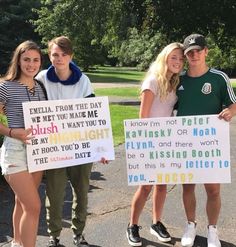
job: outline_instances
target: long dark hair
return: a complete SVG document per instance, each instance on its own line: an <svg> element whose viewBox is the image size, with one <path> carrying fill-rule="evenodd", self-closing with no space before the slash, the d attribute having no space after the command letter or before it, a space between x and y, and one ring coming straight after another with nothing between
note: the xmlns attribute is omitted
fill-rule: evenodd
<svg viewBox="0 0 236 247"><path fill-rule="evenodd" d="M42 63L42 53L40 47L34 42L30 40L26 40L28 41L25 41L19 45L18 45L13 54L13 56L8 69L6 73L1 79L2 80L9 80L11 81L19 79L19 78L21 74L21 70L19 64L21 53L22 55L25 51L32 50L36 50L40 54L41 60L41 65Z"/></svg>

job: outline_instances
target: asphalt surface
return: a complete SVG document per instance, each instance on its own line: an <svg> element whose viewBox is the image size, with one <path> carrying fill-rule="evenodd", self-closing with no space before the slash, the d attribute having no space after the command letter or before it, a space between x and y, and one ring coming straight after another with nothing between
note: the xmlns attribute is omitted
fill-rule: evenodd
<svg viewBox="0 0 236 247"><path fill-rule="evenodd" d="M84 232L86 240L89 242L91 247L129 247L125 234L130 214L130 203L136 187L127 185L127 177L124 145L115 147L116 158L107 165L98 164L94 164L91 176L91 184L89 194L88 217L86 227ZM171 243L165 244L159 242L149 231L152 218L152 213L151 196L147 202L139 222L142 227L140 234L143 239L143 246L146 247L156 246L160 247L169 246L180 246L180 239L182 235L185 224L185 216L182 201L182 190L181 185L167 187L169 188L163 215L163 221L167 227L172 237ZM232 184L222 184L222 207L220 217L218 223L219 234L221 241L222 247L236 247L236 143L236 117L230 124L231 148ZM9 247L12 237L11 217L14 199L13 195L7 184L1 181L0 188L0 246ZM197 185L196 191L197 199L197 234L194 247L203 247L207 246L206 238L207 230L207 221L205 211L205 204L206 198L204 189L202 185ZM60 240L61 246L72 247L72 232L70 228L70 221L71 215L70 210L72 201L70 188L68 184L63 213L63 229ZM45 184L43 179L40 187L40 191L42 202L42 207L37 242L37 247L47 246L48 237L45 220L44 196ZM116 99L117 103L120 100Z"/></svg>

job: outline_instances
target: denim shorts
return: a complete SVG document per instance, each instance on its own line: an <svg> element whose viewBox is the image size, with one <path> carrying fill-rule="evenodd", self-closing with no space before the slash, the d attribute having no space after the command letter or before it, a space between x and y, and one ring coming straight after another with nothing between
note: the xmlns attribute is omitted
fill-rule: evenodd
<svg viewBox="0 0 236 247"><path fill-rule="evenodd" d="M13 138L7 137L5 137L1 149L1 165L2 173L3 175L7 175L16 173L29 170L28 169L27 162L26 148L26 144L25 144L19 140Z"/></svg>

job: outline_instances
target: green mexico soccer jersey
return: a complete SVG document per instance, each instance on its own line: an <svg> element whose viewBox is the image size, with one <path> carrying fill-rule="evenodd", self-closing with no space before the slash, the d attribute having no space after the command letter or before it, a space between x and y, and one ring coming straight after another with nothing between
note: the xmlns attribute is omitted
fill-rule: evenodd
<svg viewBox="0 0 236 247"><path fill-rule="evenodd" d="M189 77L186 73L180 76L180 83L177 89L178 103L177 112L177 116L198 115L216 114L220 113L223 108L228 106L236 102L236 98L229 80L228 76L224 73L218 70L214 69L209 69L205 74L199 77Z"/></svg>

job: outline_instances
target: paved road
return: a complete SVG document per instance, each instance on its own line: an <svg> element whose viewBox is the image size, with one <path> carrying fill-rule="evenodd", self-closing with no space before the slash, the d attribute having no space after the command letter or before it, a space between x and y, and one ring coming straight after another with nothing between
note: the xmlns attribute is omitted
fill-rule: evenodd
<svg viewBox="0 0 236 247"><path fill-rule="evenodd" d="M98 164L94 164L91 180L91 186L89 194L89 214L85 234L92 247L124 247L128 246L125 234L125 230L128 223L130 208L130 201L136 187L127 187L125 160L124 155L124 146L121 145L116 148L116 160L105 166ZM236 158L235 154L236 132L236 121L231 122L231 143L232 165L232 184L226 184L222 186L222 209L219 221L219 229L222 242L222 247L236 247L236 193ZM163 220L167 226L173 238L172 243L166 246L180 246L180 239L184 225L184 215L181 200L181 185L170 189L167 198ZM11 216L13 201L13 195L6 184L1 184L0 201L1 208L0 215L0 246L10 246L9 242L11 239ZM201 247L206 246L206 219L204 209L205 194L202 185L197 186L198 210L198 234L195 245ZM151 221L151 200L149 199L140 220L142 227L141 234L144 239L144 246L157 246L161 247L166 245L159 243L153 236L149 234L149 228ZM71 195L68 187L63 216L63 224L64 228L61 237L61 243L65 246L73 246L71 242L70 217ZM42 206L42 211L37 243L37 247L46 246L47 238L45 220L45 210ZM42 202L44 202L44 181L40 187Z"/></svg>
<svg viewBox="0 0 236 247"><path fill-rule="evenodd" d="M127 186L124 146L121 145L115 148L117 158L108 165L95 164L91 176L91 185L89 193L89 205L88 209L89 213L87 224L85 230L85 236L91 245L91 247L128 247L125 231L128 223L130 211L130 202L136 188ZM149 229L151 222L151 199L148 200L143 213L140 219L140 225L142 225L142 229L140 233L143 238L143 247L159 246L157 247L172 246L180 246L180 240L185 222L184 213L181 198L181 186L175 186L174 188L170 187L166 201L163 219L169 230L173 238L172 242L168 244L163 244L159 242L149 233ZM221 239L222 247L236 247L236 151L236 118L231 122L231 145L232 167L232 183L222 185L222 209L218 225ZM0 246L9 247L12 235L11 228L11 217L13 202L13 195L8 186L3 181L0 185ZM202 186L198 184L197 189L198 208L197 206L198 232L194 247L206 247L206 226L207 222L205 214L205 193ZM70 219L71 193L68 185L63 214L63 230L61 236L61 245L68 247L73 246L72 241L72 233L70 229ZM48 238L46 230L45 217L45 208L42 206L38 236L37 247L46 246ZM44 193L45 185L43 181L40 187L41 199L44 206Z"/></svg>

